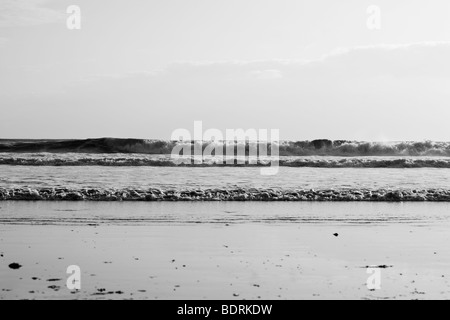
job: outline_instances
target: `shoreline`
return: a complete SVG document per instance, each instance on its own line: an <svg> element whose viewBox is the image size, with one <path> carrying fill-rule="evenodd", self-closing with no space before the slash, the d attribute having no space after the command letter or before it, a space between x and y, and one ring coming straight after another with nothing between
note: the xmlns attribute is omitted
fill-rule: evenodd
<svg viewBox="0 0 450 320"><path fill-rule="evenodd" d="M202 188L182 190L176 189L164 190L159 188L141 189L96 189L88 188L78 189L56 188L40 188L36 189L30 188L0 188L0 201L120 201L144 201L149 202L160 201L191 201L198 202L213 201L226 202L233 201L256 202L260 201L271 202L308 202L312 201L321 202L436 202L450 202L450 190L444 189L379 189L375 190L367 189L330 189L318 190L312 189L308 190L304 189L282 190L270 188L266 189L260 188L210 189Z"/></svg>

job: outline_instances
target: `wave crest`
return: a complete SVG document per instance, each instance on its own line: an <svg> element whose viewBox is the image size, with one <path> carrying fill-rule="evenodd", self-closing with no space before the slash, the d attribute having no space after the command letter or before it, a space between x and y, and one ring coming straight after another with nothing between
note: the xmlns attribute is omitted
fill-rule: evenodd
<svg viewBox="0 0 450 320"><path fill-rule="evenodd" d="M59 154L39 153L37 154L8 154L0 155L0 165L25 166L100 166L123 167L141 167L145 166L150 167L263 167L273 165L270 161L275 159L269 157L262 159L257 159L253 162L247 161L251 158L246 157L246 163L240 164L237 159L233 157L233 161L229 164L221 159L213 157L203 159L203 163L197 164L191 156L188 164L179 164L169 156L162 156L131 154L117 154L113 155L107 154ZM281 156L278 162L279 167L288 167L337 168L450 168L450 158L436 157L333 157L329 156L319 157L315 157Z"/></svg>
<svg viewBox="0 0 450 320"><path fill-rule="evenodd" d="M378 201L387 202L420 201L443 201L450 202L450 190L438 189L409 190L397 189L380 189L376 190L362 189L345 189L337 190L333 189L317 190L294 189L290 190L264 189L251 188L247 189L242 188L236 189L208 189L164 190L156 188L144 190L136 189L122 189L118 190L98 189L82 189L50 188L34 189L26 188L0 189L0 201L12 200L17 201L23 200L32 201Z"/></svg>
<svg viewBox="0 0 450 320"><path fill-rule="evenodd" d="M361 142L355 141L322 139L310 141L280 141L279 146L279 156L286 156L399 156L433 156L450 157L450 142L435 142L431 141L417 142L391 142L387 143L375 142ZM52 153L89 153L94 154L105 153L150 154L171 154L174 147L180 144L191 145L193 155L194 141L181 142L161 140L129 139L102 138L98 139L74 140L0 140L0 152L17 153L47 152ZM245 143L246 156L250 149L249 144ZM203 142L203 150L211 143ZM227 154L224 146L223 154ZM272 149L269 144L268 150Z"/></svg>

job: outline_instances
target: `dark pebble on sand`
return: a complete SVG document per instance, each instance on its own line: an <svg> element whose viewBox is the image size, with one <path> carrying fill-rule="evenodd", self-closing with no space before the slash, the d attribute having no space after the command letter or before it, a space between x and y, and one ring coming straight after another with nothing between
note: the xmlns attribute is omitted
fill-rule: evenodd
<svg viewBox="0 0 450 320"><path fill-rule="evenodd" d="M385 269L394 267L391 265L377 265L379 266L374 265L372 266L366 266L362 268L372 268L372 269L374 268Z"/></svg>
<svg viewBox="0 0 450 320"><path fill-rule="evenodd" d="M338 237L340 235L337 233L332 234L336 237Z"/></svg>
<svg viewBox="0 0 450 320"><path fill-rule="evenodd" d="M48 286L48 288L53 290L58 291L61 287L60 286L52 285L53 286Z"/></svg>
<svg viewBox="0 0 450 320"><path fill-rule="evenodd" d="M383 265L379 265L381 266L377 266L377 268L381 268L384 269L388 268L392 268L394 266Z"/></svg>
<svg viewBox="0 0 450 320"><path fill-rule="evenodd" d="M16 270L21 268L23 266L17 263L11 263L9 266L10 269Z"/></svg>

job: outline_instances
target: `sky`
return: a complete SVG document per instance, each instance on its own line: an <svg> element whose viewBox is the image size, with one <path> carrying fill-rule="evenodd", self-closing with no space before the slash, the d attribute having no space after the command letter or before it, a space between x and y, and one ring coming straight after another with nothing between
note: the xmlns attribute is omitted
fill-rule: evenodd
<svg viewBox="0 0 450 320"><path fill-rule="evenodd" d="M340 139L375 141L422 140L450 141L450 1L443 0L200 0L0 0L0 138L85 138L106 137L170 139L172 132L180 127L193 131L195 121L203 121L203 129L278 129L283 140ZM81 9L81 30L69 30L67 7L75 5ZM372 20L374 12L367 9L374 5L380 9L379 29L369 28L367 22Z"/></svg>

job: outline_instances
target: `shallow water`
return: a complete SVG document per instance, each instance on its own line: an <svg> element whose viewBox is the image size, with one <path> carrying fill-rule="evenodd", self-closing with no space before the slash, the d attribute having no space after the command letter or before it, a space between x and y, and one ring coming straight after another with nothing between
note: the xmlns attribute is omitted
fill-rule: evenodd
<svg viewBox="0 0 450 320"><path fill-rule="evenodd" d="M41 188L45 187L82 188L98 188L102 189L115 188L161 188L165 189L251 187L260 188L301 189L316 188L324 189L331 188L373 189L388 188L422 189L433 188L450 189L450 169L423 168L409 169L375 168L302 168L280 167L278 175L270 176L264 176L260 174L260 168L225 168L214 167L198 168L172 167L101 167L97 166L61 167L0 166L0 186L5 188L22 187Z"/></svg>
<svg viewBox="0 0 450 320"><path fill-rule="evenodd" d="M86 226L113 225L119 226L140 225L190 225L209 224L226 225L254 223L275 225L280 224L312 224L339 225L353 225L376 226L404 224L418 226L441 226L450 224L449 208L450 204L446 202L438 203L361 203L353 202L343 203L305 202L295 203L285 202L281 203L251 202L205 202L201 203L183 202L153 202L147 203L112 202L22 202L13 201L0 204L0 225L53 225Z"/></svg>

